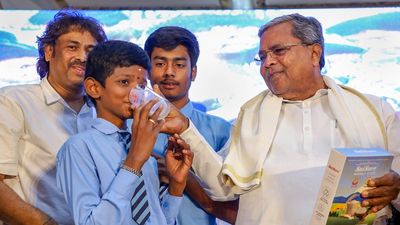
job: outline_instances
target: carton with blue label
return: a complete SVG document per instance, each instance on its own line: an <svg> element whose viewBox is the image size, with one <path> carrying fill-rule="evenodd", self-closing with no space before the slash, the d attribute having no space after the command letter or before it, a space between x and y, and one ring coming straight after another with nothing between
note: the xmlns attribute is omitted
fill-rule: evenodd
<svg viewBox="0 0 400 225"><path fill-rule="evenodd" d="M338 148L332 150L327 164L315 207L312 216L310 225L372 225L376 215L370 211L368 207L361 206L362 199L361 194L364 190L368 189L367 184L368 180L374 178L381 177L390 170L393 158L392 154L383 149L375 148L361 149L363 148Z"/></svg>

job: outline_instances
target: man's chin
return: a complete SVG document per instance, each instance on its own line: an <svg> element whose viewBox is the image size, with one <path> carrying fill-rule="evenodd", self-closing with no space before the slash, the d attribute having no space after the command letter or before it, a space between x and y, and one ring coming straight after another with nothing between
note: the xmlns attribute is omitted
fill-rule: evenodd
<svg viewBox="0 0 400 225"><path fill-rule="evenodd" d="M82 82L85 78L85 74L83 73L84 74L78 73L73 74L76 76L73 76L77 78L75 79L82 80Z"/></svg>
<svg viewBox="0 0 400 225"><path fill-rule="evenodd" d="M74 83L82 83L82 85L85 78L84 74L77 73L73 73L75 74L72 74L71 78L74 80Z"/></svg>
<svg viewBox="0 0 400 225"><path fill-rule="evenodd" d="M164 96L166 100L167 99L169 102L173 102L177 100L179 98L176 96L166 95L168 96Z"/></svg>
<svg viewBox="0 0 400 225"><path fill-rule="evenodd" d="M77 87L78 88L83 88L84 86L84 80L82 79L78 79L80 80L75 80L73 83L73 85Z"/></svg>
<svg viewBox="0 0 400 225"><path fill-rule="evenodd" d="M68 74L76 79L82 79L82 81L85 77L85 71L80 69L77 69L71 68L68 70Z"/></svg>

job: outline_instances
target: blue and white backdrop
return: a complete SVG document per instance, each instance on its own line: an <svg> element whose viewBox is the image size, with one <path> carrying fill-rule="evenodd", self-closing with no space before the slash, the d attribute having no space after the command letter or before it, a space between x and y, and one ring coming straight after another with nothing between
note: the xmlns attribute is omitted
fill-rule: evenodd
<svg viewBox="0 0 400 225"><path fill-rule="evenodd" d="M203 105L203 109L210 113L230 120L236 118L240 105L250 98L266 88L253 59L258 50L258 41L257 33L260 26L276 16L297 12L307 16L315 16L323 24L326 46L326 65L322 72L340 83L350 86L364 92L380 96L392 104L396 110L400 112L400 7L397 8L360 8L338 9L257 10L245 11L236 10L148 11L86 11L85 13L96 18L103 23L109 38L131 41L142 46L147 36L158 27L166 25L176 25L185 27L195 33L200 43L201 52L198 64L198 76L192 87L190 95L192 100ZM0 86L28 83L35 83L39 81L35 66L37 55L36 37L42 33L47 22L52 18L56 11L37 11L3 10L0 13Z"/></svg>

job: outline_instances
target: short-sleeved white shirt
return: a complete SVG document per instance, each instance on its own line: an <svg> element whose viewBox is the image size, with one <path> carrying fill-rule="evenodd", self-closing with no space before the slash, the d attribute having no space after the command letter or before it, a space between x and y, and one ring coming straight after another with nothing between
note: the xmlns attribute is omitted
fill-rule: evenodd
<svg viewBox="0 0 400 225"><path fill-rule="evenodd" d="M16 177L11 179L6 179L6 183L26 201L50 215L61 224L72 224L72 216L68 213L63 196L56 186L56 156L59 149L69 136L85 130L90 127L91 122L95 115L94 107L86 103L77 114L52 87L46 77L38 84L31 84L5 87L0 89L0 173Z"/></svg>

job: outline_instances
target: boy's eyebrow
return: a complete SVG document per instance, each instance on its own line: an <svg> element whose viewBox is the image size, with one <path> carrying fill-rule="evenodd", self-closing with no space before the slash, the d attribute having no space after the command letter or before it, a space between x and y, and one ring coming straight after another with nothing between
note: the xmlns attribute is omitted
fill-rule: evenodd
<svg viewBox="0 0 400 225"><path fill-rule="evenodd" d="M116 76L118 78L132 78L136 79L140 78L140 75L135 74L134 73L132 77L132 74L127 74L123 73L125 74L117 74L113 76ZM145 75L147 76L141 78L139 81L139 82L143 82L143 83L147 84L147 82L146 77L149 75Z"/></svg>
<svg viewBox="0 0 400 225"><path fill-rule="evenodd" d="M167 60L167 58L162 56L156 56L152 59L165 60L163 61Z"/></svg>
<svg viewBox="0 0 400 225"><path fill-rule="evenodd" d="M185 57L174 57L173 60L176 61L186 61L189 60Z"/></svg>
<svg viewBox="0 0 400 225"><path fill-rule="evenodd" d="M174 61L186 61L188 60L187 57L175 57L171 59ZM156 56L152 59L156 60L156 59L160 60L167 61L170 59L164 56Z"/></svg>
<svg viewBox="0 0 400 225"><path fill-rule="evenodd" d="M113 76L120 77L128 77L128 78L132 77L132 74L126 73L119 73L121 74L117 74ZM133 74L134 77L138 77L138 75L137 74Z"/></svg>

